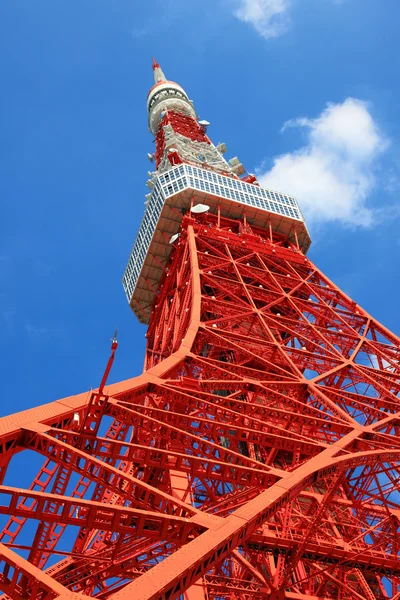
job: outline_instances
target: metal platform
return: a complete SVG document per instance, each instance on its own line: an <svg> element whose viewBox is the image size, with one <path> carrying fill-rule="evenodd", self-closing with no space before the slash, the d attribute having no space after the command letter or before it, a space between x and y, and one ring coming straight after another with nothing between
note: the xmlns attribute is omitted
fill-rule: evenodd
<svg viewBox="0 0 400 600"><path fill-rule="evenodd" d="M311 240L296 198L205 169L184 164L173 167L168 171L156 176L151 180L154 186L143 217L123 278L123 286L129 303L141 323L147 323L154 294L163 272L163 267L171 251L170 237L179 231L182 216L190 206L192 201L204 203L210 206L210 212L216 213L219 205L222 217L240 218L245 208L248 223L266 229L270 224L273 231L283 235L294 242L294 226L301 250L305 253L309 248Z"/></svg>

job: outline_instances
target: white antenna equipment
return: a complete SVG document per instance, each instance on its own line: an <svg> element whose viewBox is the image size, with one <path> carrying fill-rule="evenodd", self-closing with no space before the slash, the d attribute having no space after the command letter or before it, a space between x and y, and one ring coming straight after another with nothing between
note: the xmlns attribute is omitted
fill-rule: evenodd
<svg viewBox="0 0 400 600"><path fill-rule="evenodd" d="M180 236L180 234L178 233L174 234L170 239L169 244L173 244Z"/></svg>
<svg viewBox="0 0 400 600"><path fill-rule="evenodd" d="M197 204L190 209L192 213L199 214L205 213L211 208L207 205L203 204Z"/></svg>

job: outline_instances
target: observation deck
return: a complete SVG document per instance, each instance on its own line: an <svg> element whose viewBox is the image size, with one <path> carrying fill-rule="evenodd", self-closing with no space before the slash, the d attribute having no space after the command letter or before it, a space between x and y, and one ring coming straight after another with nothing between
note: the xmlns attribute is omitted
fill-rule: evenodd
<svg viewBox="0 0 400 600"><path fill-rule="evenodd" d="M185 164L180 164L160 174L156 174L151 181L154 185L123 277L123 286L130 306L141 323L148 323L154 296L163 272L163 266L166 262L172 249L170 238L179 231L183 214L191 207L191 202L208 204L210 212L216 214L219 206L221 216L237 219L243 216L244 209L246 209L246 219L249 224L265 229L271 226L272 231L286 237L295 244L295 229L300 248L305 254L309 247L311 240L296 198L205 169Z"/></svg>

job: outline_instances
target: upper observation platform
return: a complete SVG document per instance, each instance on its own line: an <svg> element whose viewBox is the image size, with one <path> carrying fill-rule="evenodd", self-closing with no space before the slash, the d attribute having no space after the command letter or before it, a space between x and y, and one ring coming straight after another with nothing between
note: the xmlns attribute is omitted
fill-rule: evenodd
<svg viewBox="0 0 400 600"><path fill-rule="evenodd" d="M272 190L203 168L187 164L179 164L160 174L155 174L151 182L153 188L123 277L123 285L128 301L141 323L148 322L156 289L163 273L163 266L166 262L172 249L170 238L178 232L183 215L190 208L191 204L205 204L210 207L210 212L216 214L219 206L221 216L237 219L242 218L245 210L246 221L251 225L264 229L271 227L272 231L296 243L296 234L301 251L306 252L310 244L310 239L304 219L295 198Z"/></svg>

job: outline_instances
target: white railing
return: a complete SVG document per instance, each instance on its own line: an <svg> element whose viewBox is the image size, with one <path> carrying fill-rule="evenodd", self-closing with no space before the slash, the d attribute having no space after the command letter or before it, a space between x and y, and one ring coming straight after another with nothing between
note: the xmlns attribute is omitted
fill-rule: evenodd
<svg viewBox="0 0 400 600"><path fill-rule="evenodd" d="M165 200L185 189L197 190L203 193L225 198L232 201L257 208L278 215L303 222L304 220L295 197L290 196L204 169L188 165L179 165L153 178L154 186L139 229L123 278L123 286L129 302L135 289L148 250L159 220Z"/></svg>

